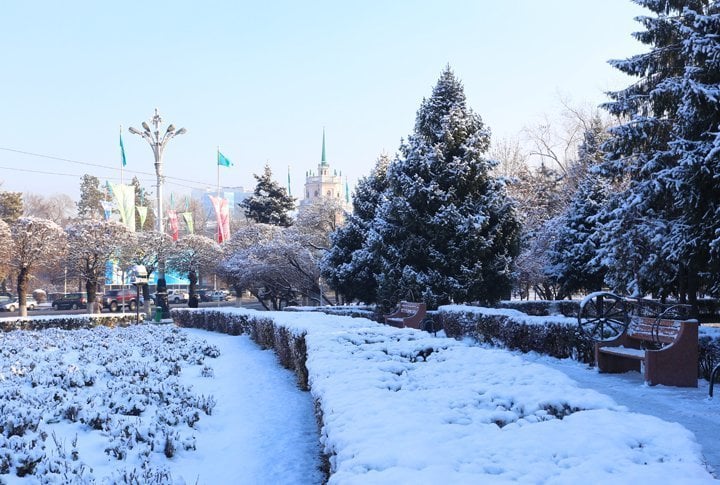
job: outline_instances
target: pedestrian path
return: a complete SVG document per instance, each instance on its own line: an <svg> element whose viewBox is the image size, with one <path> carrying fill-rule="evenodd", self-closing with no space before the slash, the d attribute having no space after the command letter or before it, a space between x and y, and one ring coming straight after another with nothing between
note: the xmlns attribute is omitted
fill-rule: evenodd
<svg viewBox="0 0 720 485"><path fill-rule="evenodd" d="M655 416L665 420L677 422L695 434L696 438L702 449L708 468L716 477L720 478L720 402L720 390L716 384L715 398L709 398L709 382L700 379L698 388L681 388L665 386L649 386L645 384L640 373L634 372L623 374L599 374L595 368L567 359L561 360L536 354L523 354L524 358L549 366L564 373L584 387L592 388L613 398L617 403L626 407L631 411Z"/></svg>

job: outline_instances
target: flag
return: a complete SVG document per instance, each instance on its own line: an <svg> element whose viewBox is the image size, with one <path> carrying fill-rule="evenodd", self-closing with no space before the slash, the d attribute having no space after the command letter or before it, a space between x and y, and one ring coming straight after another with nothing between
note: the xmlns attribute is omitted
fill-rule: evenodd
<svg viewBox="0 0 720 485"><path fill-rule="evenodd" d="M126 158L123 141L122 136L122 130L121 128L120 134L119 145L120 143L121 152L122 166L125 167L126 165Z"/></svg>
<svg viewBox="0 0 720 485"><path fill-rule="evenodd" d="M141 231L144 226L147 217L148 209L147 207L143 206L136 206L136 210L139 216L140 227Z"/></svg>
<svg viewBox="0 0 720 485"><path fill-rule="evenodd" d="M168 210L167 212L168 216L170 233L171 237L172 237L173 241L177 241L179 237L179 228L177 214L176 210Z"/></svg>
<svg viewBox="0 0 720 485"><path fill-rule="evenodd" d="M184 220L186 224L188 231L188 233L193 234L194 232L194 225L192 216L192 212L184 212L182 213L181 213Z"/></svg>
<svg viewBox="0 0 720 485"><path fill-rule="evenodd" d="M222 243L228 240L230 235L229 232L229 215L228 200L220 197L209 196L213 207L215 209L218 229L217 235L218 243Z"/></svg>
<svg viewBox="0 0 720 485"><path fill-rule="evenodd" d="M217 155L217 162L218 166L222 166L229 167L233 165L231 161L228 159L218 150Z"/></svg>
<svg viewBox="0 0 720 485"><path fill-rule="evenodd" d="M134 213L135 215L135 197L134 186L121 184L111 184L111 189L117 205L120 215L121 221L129 230L134 232L136 229Z"/></svg>

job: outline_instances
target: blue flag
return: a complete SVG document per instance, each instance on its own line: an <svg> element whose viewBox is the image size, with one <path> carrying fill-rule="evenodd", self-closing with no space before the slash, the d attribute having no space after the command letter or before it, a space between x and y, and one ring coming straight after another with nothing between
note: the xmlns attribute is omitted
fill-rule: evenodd
<svg viewBox="0 0 720 485"><path fill-rule="evenodd" d="M217 155L217 163L220 167L221 166L229 167L233 165L231 161L228 159L218 150Z"/></svg>
<svg viewBox="0 0 720 485"><path fill-rule="evenodd" d="M119 142L121 150L121 155L122 163L123 167L126 166L126 158L123 141L122 136L122 131L120 131L120 138Z"/></svg>

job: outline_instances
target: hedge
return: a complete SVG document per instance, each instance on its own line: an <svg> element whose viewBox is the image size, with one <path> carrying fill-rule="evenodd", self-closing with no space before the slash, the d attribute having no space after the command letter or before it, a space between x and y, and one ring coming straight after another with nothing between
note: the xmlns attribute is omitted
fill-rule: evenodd
<svg viewBox="0 0 720 485"><path fill-rule="evenodd" d="M594 364L594 345L592 339L580 332L575 318L559 316L541 317L526 314L516 310L452 305L440 307L439 312L446 335L457 339L468 337L480 342L523 352L533 351L559 358L571 358L589 364ZM720 328L709 327L700 325L698 375L708 380L715 365L720 364Z"/></svg>

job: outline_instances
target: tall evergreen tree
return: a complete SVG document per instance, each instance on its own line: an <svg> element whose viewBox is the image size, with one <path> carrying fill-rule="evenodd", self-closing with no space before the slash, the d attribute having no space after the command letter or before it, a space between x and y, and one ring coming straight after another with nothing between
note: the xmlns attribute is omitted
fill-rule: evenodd
<svg viewBox="0 0 720 485"><path fill-rule="evenodd" d="M4 192L0 192L0 219L9 224L11 224L18 220L23 214L23 206L22 193L18 192Z"/></svg>
<svg viewBox="0 0 720 485"><path fill-rule="evenodd" d="M386 173L391 159L386 155L380 155L370 175L359 181L353 197L353 213L348 215L344 225L331 234L331 249L325 254L321 262L321 272L331 287L340 293L348 300L358 300L366 302L374 302L377 294L377 286L376 275L380 273L379 260L376 254L363 249L366 235L370 228L383 193L387 188Z"/></svg>
<svg viewBox="0 0 720 485"><path fill-rule="evenodd" d="M554 224L555 236L548 253L548 264L545 269L546 274L559 285L561 295L568 296L580 290L596 291L602 288L607 268L600 256L602 226L606 216L602 215L612 191L611 182L595 170L602 159L601 142L608 137L601 121L597 117L583 134L583 141L578 148L578 158L568 171L576 177L583 177L573 194L567 207Z"/></svg>
<svg viewBox="0 0 720 485"><path fill-rule="evenodd" d="M254 190L253 196L246 199L238 205L244 208L246 217L256 222L286 227L292 225L293 220L290 214L295 208L295 198L288 195L287 191L288 190L272 179L272 173L269 165L266 164L263 175L254 174L257 184Z"/></svg>
<svg viewBox="0 0 720 485"><path fill-rule="evenodd" d="M611 266L628 267L622 256L625 251L642 261L638 272L626 279L626 285L634 282L638 293L663 290L667 283L668 264L674 276L676 291L694 300L703 275L716 293L720 288L720 133L720 35L720 4L715 0L635 0L655 15L639 18L646 30L635 34L636 39L651 47L648 52L612 63L618 70L641 79L624 90L610 93L612 101L605 106L610 112L629 121L612 130L612 138L603 146L610 156L605 168L607 172L625 181L628 188L616 198L613 214L615 232L610 232L607 244L615 258ZM633 242L617 229L631 228L648 247L626 247Z"/></svg>
<svg viewBox="0 0 720 485"><path fill-rule="evenodd" d="M100 187L100 180L96 177L88 174L82 175L80 190L80 199L77 204L78 210L78 217L82 219L104 219L104 210L101 203L103 201L108 200L108 194Z"/></svg>
<svg viewBox="0 0 720 485"><path fill-rule="evenodd" d="M378 300L391 304L401 299L424 300L430 308L450 302L475 301L492 302L509 295L511 287L511 263L517 252L519 227L513 204L506 195L504 183L492 177L490 172L495 163L484 157L490 143L490 134L479 116L467 106L463 86L448 67L442 74L430 98L423 100L417 115L414 132L401 146L399 159L388 168L387 187L366 240L367 249L379 255L382 271L378 278Z"/></svg>

